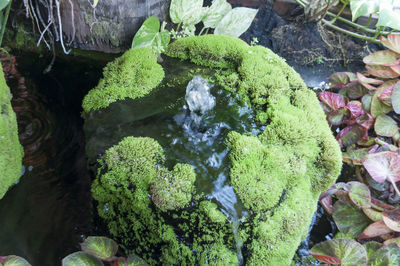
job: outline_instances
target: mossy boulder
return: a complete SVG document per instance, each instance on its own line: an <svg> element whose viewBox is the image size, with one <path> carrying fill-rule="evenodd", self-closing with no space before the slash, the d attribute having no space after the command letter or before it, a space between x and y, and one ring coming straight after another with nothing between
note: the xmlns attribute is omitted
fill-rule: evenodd
<svg viewBox="0 0 400 266"><path fill-rule="evenodd" d="M4 195L10 186L14 184L19 178L21 174L23 151L18 139L18 128L15 114L11 106L11 102L10 101L12 97L9 88L6 83L1 65L0 66L0 145L1 149L0 154L0 200Z"/></svg>
<svg viewBox="0 0 400 266"><path fill-rule="evenodd" d="M333 184L341 169L341 154L340 149L330 130L315 93L307 88L300 76L279 57L264 47L250 46L238 39L222 36L207 35L180 39L171 44L166 53L170 57L182 59L213 70L212 81L249 103L255 112L257 122L263 130L259 135L243 134L231 131L224 141L229 150L230 168L229 180L236 194L247 209L248 215L242 218L238 227L239 234L235 234L234 226L216 203L197 193L193 185L196 177L191 166L187 164L176 164L171 171L165 167L165 156L162 147L153 139L146 137L127 137L106 151L99 161L100 166L92 188L93 197L97 200L99 215L104 218L112 235L122 242L125 249L136 252L151 264L185 264L189 265L198 264L227 265L238 264L237 248L241 250L246 265L289 265L299 244L306 236L320 193ZM86 115L109 106L111 101L144 98L160 83L164 73L153 56L144 49L129 51L106 67L104 77L96 88L84 98L84 111ZM145 64L148 71L138 69ZM119 73L134 74L127 77ZM238 245L238 235L242 244ZM138 64L132 62L139 59Z"/></svg>

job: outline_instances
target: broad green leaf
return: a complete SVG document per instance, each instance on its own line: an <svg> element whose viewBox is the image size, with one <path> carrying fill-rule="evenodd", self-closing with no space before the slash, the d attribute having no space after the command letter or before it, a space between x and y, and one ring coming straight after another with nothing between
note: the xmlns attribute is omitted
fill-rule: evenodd
<svg viewBox="0 0 400 266"><path fill-rule="evenodd" d="M400 237L396 237L398 238L392 238L385 241L384 240L384 245L389 245L394 243L395 244L399 247L400 247Z"/></svg>
<svg viewBox="0 0 400 266"><path fill-rule="evenodd" d="M362 98L362 102L364 110L368 112L370 112L371 103L372 99L372 95L368 94L365 94Z"/></svg>
<svg viewBox="0 0 400 266"><path fill-rule="evenodd" d="M377 237L379 236L393 232L382 220L381 221L377 221L371 224L363 231L359 237L359 239L364 239Z"/></svg>
<svg viewBox="0 0 400 266"><path fill-rule="evenodd" d="M229 35L227 36L238 37L246 31L250 26L256 15L259 10L249 8L241 7L237 7L228 12L218 24L214 30L214 34Z"/></svg>
<svg viewBox="0 0 400 266"><path fill-rule="evenodd" d="M363 208L362 210L366 216L370 219L375 222L383 220L382 219L382 212L376 210L371 208Z"/></svg>
<svg viewBox="0 0 400 266"><path fill-rule="evenodd" d="M384 246L372 253L372 254L370 258L369 265L378 266L387 266L391 265L390 262L390 250L388 247Z"/></svg>
<svg viewBox="0 0 400 266"><path fill-rule="evenodd" d="M210 7L206 7L205 10L204 16L202 20L205 28L215 28L217 25L228 12L232 10L232 8L230 4L225 0L213 0L212 4Z"/></svg>
<svg viewBox="0 0 400 266"><path fill-rule="evenodd" d="M129 255L124 262L124 264L120 263L118 264L121 266L147 266L148 264L142 259L136 255Z"/></svg>
<svg viewBox="0 0 400 266"><path fill-rule="evenodd" d="M344 200L339 200L334 204L332 216L337 226L340 231L353 237L358 237L363 231L371 222L371 220L356 206L352 203L343 201Z"/></svg>
<svg viewBox="0 0 400 266"><path fill-rule="evenodd" d="M362 165L362 159L368 154L369 148L360 148L356 149L352 146L347 148L346 152L343 152L342 157L343 161L347 163L351 163L354 165Z"/></svg>
<svg viewBox="0 0 400 266"><path fill-rule="evenodd" d="M374 128L377 135L388 137L393 137L398 131L398 129L396 121L391 118L391 117L384 114L381 114L376 118Z"/></svg>
<svg viewBox="0 0 400 266"><path fill-rule="evenodd" d="M328 114L327 118L330 124L335 125L341 125L345 119L349 118L350 117L350 113L348 109L344 108L339 108L341 109L335 110L333 111Z"/></svg>
<svg viewBox="0 0 400 266"><path fill-rule="evenodd" d="M370 109L371 115L375 118L380 115L383 114L389 113L392 109L390 106L388 106L378 99L379 96L386 88L384 83L382 86L378 87L378 88L376 92L373 96L371 101L371 105Z"/></svg>
<svg viewBox="0 0 400 266"><path fill-rule="evenodd" d="M391 101L392 101L392 105L394 110L396 113L396 114L400 114L400 82L399 82L397 83L396 83L393 89Z"/></svg>
<svg viewBox="0 0 400 266"><path fill-rule="evenodd" d="M393 93L394 85L399 81L396 79L394 80L386 80L384 84L380 85L378 89L381 89L378 91L382 91L378 96L379 100L383 101L387 100L391 100L392 96L392 91ZM384 89L382 90L381 88L383 87Z"/></svg>
<svg viewBox="0 0 400 266"><path fill-rule="evenodd" d="M355 21L358 17L375 13L379 11L379 0L351 0L350 3L350 7L352 14L352 20Z"/></svg>
<svg viewBox="0 0 400 266"><path fill-rule="evenodd" d="M102 261L94 256L85 252L81 251L70 254L62 260L62 266L102 266L104 265Z"/></svg>
<svg viewBox="0 0 400 266"><path fill-rule="evenodd" d="M323 242L316 245L310 250L310 254L319 260L325 263L332 264L340 264L343 266L358 266L367 264L367 253L365 249L362 245L355 241L350 239L339 238L339 239L328 240Z"/></svg>
<svg viewBox="0 0 400 266"><path fill-rule="evenodd" d="M170 36L168 32L164 31L160 32L160 23L157 17L148 17L142 25L135 35L132 44L132 48L136 48L147 47L151 49L154 53L160 53L164 51L170 40Z"/></svg>
<svg viewBox="0 0 400 266"><path fill-rule="evenodd" d="M363 58L363 62L368 65L384 65L394 63L400 56L396 53L392 51L388 50L382 50L373 53ZM365 77L364 78L363 80L367 83L374 84L382 84L383 82L384 81L377 80L375 80L382 83L377 83L367 82L367 80L374 80L376 79L369 79ZM360 79L361 75L357 75Z"/></svg>
<svg viewBox="0 0 400 266"><path fill-rule="evenodd" d="M361 98L363 96L368 93L368 90L357 80L349 82L347 85L346 85L343 87L343 91L344 89L346 95L352 100Z"/></svg>
<svg viewBox="0 0 400 266"><path fill-rule="evenodd" d="M181 23L188 26L196 24L200 22L204 15L203 4L203 0L172 0L170 6L170 17L173 23L177 24Z"/></svg>
<svg viewBox="0 0 400 266"><path fill-rule="evenodd" d="M363 245L366 250L368 255L368 259L370 259L373 253L375 252L382 247L382 244L375 241L370 241L364 244Z"/></svg>
<svg viewBox="0 0 400 266"><path fill-rule="evenodd" d="M10 2L10 0L0 0L0 11L7 7Z"/></svg>
<svg viewBox="0 0 400 266"><path fill-rule="evenodd" d="M369 188L365 184L355 181L351 181L346 184L346 188L349 192L349 197L352 202L359 207L366 208L372 207L371 206L371 194Z"/></svg>
<svg viewBox="0 0 400 266"><path fill-rule="evenodd" d="M0 265L7 266L31 266L31 264L27 262L24 258L14 255L8 255L10 256L6 256L4 262Z"/></svg>
<svg viewBox="0 0 400 266"><path fill-rule="evenodd" d="M400 35L396 34L389 34L386 39L383 35L379 38L382 44L389 49L399 54L400 54Z"/></svg>
<svg viewBox="0 0 400 266"><path fill-rule="evenodd" d="M81 245L81 249L86 252L89 253L102 260L108 260L112 258L117 252L118 248L118 244L113 240L106 237L100 236L90 236L85 239L85 240Z"/></svg>
<svg viewBox="0 0 400 266"><path fill-rule="evenodd" d="M383 1L381 0L378 21L376 25L378 27L382 26L385 27L389 27L396 30L400 30L400 17L398 11L399 10L395 11L393 9L393 4L389 1Z"/></svg>

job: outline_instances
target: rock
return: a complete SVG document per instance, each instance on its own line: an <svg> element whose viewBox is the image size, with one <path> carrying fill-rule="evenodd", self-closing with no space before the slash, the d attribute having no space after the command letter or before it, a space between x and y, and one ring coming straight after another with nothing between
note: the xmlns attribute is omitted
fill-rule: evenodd
<svg viewBox="0 0 400 266"><path fill-rule="evenodd" d="M238 224L241 245L237 244L237 236L228 218L222 211L221 207L192 189L193 178L188 164L180 176L177 171L179 164L172 170L165 169L166 160L163 147L151 137L128 136L116 141L111 148L107 148L100 159L96 178L92 186L93 197L98 201L98 213L106 222L110 231L127 250L137 253L151 264L201 264L230 265L239 263L238 246L246 265L289 265L300 243L306 236L320 194L334 183L341 170L341 151L328 125L315 93L307 88L301 77L278 56L268 49L260 46L250 46L238 39L223 36L207 35L180 39L169 45L166 55L211 68L210 76L222 87L248 101L255 113L255 119L262 130L257 136L230 131L225 141L228 148L230 163L230 184L248 212ZM84 104L96 101L97 105L86 105L86 123L100 118L100 113L109 114L118 105L109 103L108 99L112 93L100 93L110 87L118 93L118 100L132 101L144 107L143 102L162 101L162 94L152 94L150 83L146 95L134 80L125 75L119 75L118 71L130 65L132 73L138 73L135 65L129 60L145 53L142 49L129 51L105 68L104 78L100 82L102 89L96 88L85 97ZM157 69L157 62L149 56L144 63L151 69ZM122 127L117 125L111 133L121 137ZM85 133L101 135L102 129L96 128ZM124 84L124 89L118 91L116 84ZM144 118L143 123L152 123ZM91 138L88 134L88 146Z"/></svg>

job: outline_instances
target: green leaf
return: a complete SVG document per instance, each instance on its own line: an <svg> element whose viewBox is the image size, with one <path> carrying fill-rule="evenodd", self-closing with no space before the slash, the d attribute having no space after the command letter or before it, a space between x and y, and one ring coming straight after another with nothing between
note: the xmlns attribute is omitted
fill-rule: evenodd
<svg viewBox="0 0 400 266"><path fill-rule="evenodd" d="M362 233L359 237L359 241L361 239L365 239L372 238L387 234L393 232L382 220L378 221L377 221L369 225Z"/></svg>
<svg viewBox="0 0 400 266"><path fill-rule="evenodd" d="M397 208L393 210L385 210L382 212L383 216L383 220L386 225L387 226L392 230L398 232L400 232L400 208Z"/></svg>
<svg viewBox="0 0 400 266"><path fill-rule="evenodd" d="M398 11L394 11L392 1L387 1L381 0L378 21L376 25L378 27L382 26L385 27L389 27L396 30L400 30L400 17Z"/></svg>
<svg viewBox="0 0 400 266"><path fill-rule="evenodd" d="M232 10L232 8L230 4L225 0L213 0L212 4L210 7L206 7L205 9L206 11L202 20L205 28L215 28L217 25L228 12Z"/></svg>
<svg viewBox="0 0 400 266"><path fill-rule="evenodd" d="M355 21L358 17L375 13L379 11L379 0L351 0L350 3L350 7L352 14L352 20Z"/></svg>
<svg viewBox="0 0 400 266"><path fill-rule="evenodd" d="M386 89L385 86L380 86L372 97L370 111L371 109L371 115L375 118L380 115L383 114L389 113L392 109L391 107L385 104L381 101L378 98L381 93Z"/></svg>
<svg viewBox="0 0 400 266"><path fill-rule="evenodd" d="M214 34L229 35L227 36L238 37L246 31L250 26L256 15L259 10L249 8L241 7L237 7L228 12L218 24L214 30Z"/></svg>
<svg viewBox="0 0 400 266"><path fill-rule="evenodd" d="M396 78L400 75L395 71L390 68L392 67L381 65L366 65L367 72L371 75L381 78L389 79L392 78Z"/></svg>
<svg viewBox="0 0 400 266"><path fill-rule="evenodd" d="M343 266L355 266L366 265L367 261L367 253L365 249L362 245L355 241L350 239L344 239L339 238L339 239L328 240L323 242L316 245L310 250L310 254L319 260L325 263L332 264L340 264Z"/></svg>
<svg viewBox="0 0 400 266"><path fill-rule="evenodd" d="M363 58L363 62L366 64L371 65L383 65L390 64L396 61L400 56L394 52L390 50L382 50L373 53ZM367 83L374 84L382 84L383 82L384 81L376 80L382 83L373 83L369 82Z"/></svg>
<svg viewBox="0 0 400 266"><path fill-rule="evenodd" d="M172 0L170 6L170 17L173 23L177 24L181 23L188 26L196 24L200 22L204 15L203 4L203 0Z"/></svg>
<svg viewBox="0 0 400 266"><path fill-rule="evenodd" d="M99 236L90 236L85 239L85 240L81 245L81 250L93 255L98 258L102 260L108 260L115 256L117 252L118 248L118 244L113 240L106 237Z"/></svg>
<svg viewBox="0 0 400 266"><path fill-rule="evenodd" d="M119 265L122 266L147 266L148 264L142 259L136 255L132 254L134 255L129 255L128 258L123 261L123 264L122 261L119 261Z"/></svg>
<svg viewBox="0 0 400 266"><path fill-rule="evenodd" d="M135 35L132 44L132 48L136 48L147 47L157 54L163 52L169 43L170 39L169 31L160 31L160 22L157 18L152 16L145 20L140 28Z"/></svg>
<svg viewBox="0 0 400 266"><path fill-rule="evenodd" d="M1 265L6 266L31 266L31 264L27 262L24 258L14 255L8 255L10 256L6 256L4 261L2 265L0 262Z"/></svg>
<svg viewBox="0 0 400 266"><path fill-rule="evenodd" d="M397 82L394 87L392 94L392 98L391 99L393 108L396 113L396 114L400 114L400 82Z"/></svg>
<svg viewBox="0 0 400 266"><path fill-rule="evenodd" d="M373 96L369 94L365 94L362 98L362 104L365 111L370 112L372 97Z"/></svg>
<svg viewBox="0 0 400 266"><path fill-rule="evenodd" d="M382 247L382 244L375 241L370 241L368 242L363 245L366 250L368 255L368 259L370 259L373 253L375 252Z"/></svg>
<svg viewBox="0 0 400 266"><path fill-rule="evenodd" d="M374 126L376 134L382 136L389 137L393 137L398 131L398 129L396 121L391 118L391 117L384 114L380 114L376 119Z"/></svg>
<svg viewBox="0 0 400 266"><path fill-rule="evenodd" d="M389 248L384 246L385 247L382 247L373 253L372 254L370 258L369 265L378 266L386 266L390 265L390 252Z"/></svg>
<svg viewBox="0 0 400 266"><path fill-rule="evenodd" d="M355 149L352 145L345 150L347 151L342 153L342 157L343 161L347 163L351 163L354 165L362 165L362 159L368 154L369 150L369 148L361 148Z"/></svg>
<svg viewBox="0 0 400 266"><path fill-rule="evenodd" d="M70 254L62 260L62 266L83 266L81 265L88 266L102 266L104 265L102 261L94 256L85 252L81 251Z"/></svg>
<svg viewBox="0 0 400 266"><path fill-rule="evenodd" d="M371 222L361 210L352 203L343 201L344 200L338 200L334 205L333 212L332 216L337 226L340 231L353 237L358 237L363 231Z"/></svg>
<svg viewBox="0 0 400 266"><path fill-rule="evenodd" d="M97 5L99 1L100 0L93 0L92 8L95 8Z"/></svg>
<svg viewBox="0 0 400 266"><path fill-rule="evenodd" d="M0 11L7 7L10 2L10 0L0 0Z"/></svg>
<svg viewBox="0 0 400 266"><path fill-rule="evenodd" d="M371 194L369 188L365 184L355 181L351 181L346 184L346 188L349 192L349 197L352 202L359 207L366 208L372 207L371 206Z"/></svg>

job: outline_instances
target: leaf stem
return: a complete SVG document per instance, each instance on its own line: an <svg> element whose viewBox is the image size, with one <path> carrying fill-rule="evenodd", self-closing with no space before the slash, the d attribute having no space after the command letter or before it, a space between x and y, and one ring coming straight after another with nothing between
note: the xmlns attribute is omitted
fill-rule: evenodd
<svg viewBox="0 0 400 266"><path fill-rule="evenodd" d="M201 35L206 28L207 27L203 27L198 35Z"/></svg>
<svg viewBox="0 0 400 266"><path fill-rule="evenodd" d="M329 22L333 23L331 24L335 23L336 19L339 17L346 7L347 5L347 3L345 3L333 19Z"/></svg>
<svg viewBox="0 0 400 266"><path fill-rule="evenodd" d="M388 180L389 178L389 180L393 186L398 196L400 197L400 192L391 176L389 174Z"/></svg>

